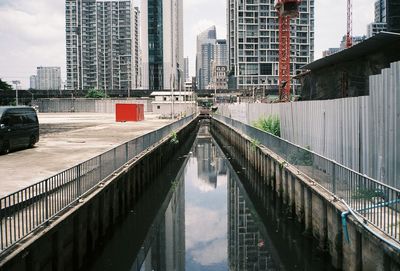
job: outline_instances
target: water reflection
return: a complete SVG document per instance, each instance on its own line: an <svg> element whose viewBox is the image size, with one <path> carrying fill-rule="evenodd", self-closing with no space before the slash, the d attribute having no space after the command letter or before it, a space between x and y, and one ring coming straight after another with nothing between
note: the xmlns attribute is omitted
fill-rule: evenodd
<svg viewBox="0 0 400 271"><path fill-rule="evenodd" d="M258 217L251 202L248 201L243 194L242 189L238 184L234 177L229 177L229 191L228 195L229 209L229 265L231 270L279 270L276 265L272 257L272 252L275 250L271 247L271 243L260 231L259 221L256 221Z"/></svg>
<svg viewBox="0 0 400 271"><path fill-rule="evenodd" d="M233 167L209 133L208 126L202 126L183 167L177 173L171 176L161 174L161 181L151 189L135 209L135 212L122 227L128 229L115 233L117 237L112 240L109 251L101 254L106 260L97 260L94 270L104 270L104 261L114 268L107 270L155 271L186 270L190 271L205 270L329 270L325 263L325 259L314 255L311 242L303 237L300 226L289 219L284 206L271 190L266 187L262 179L238 153L232 156ZM129 265L116 265L115 262L121 262L125 254L118 255L116 248L131 238L141 249L131 249L130 259L124 259Z"/></svg>
<svg viewBox="0 0 400 271"><path fill-rule="evenodd" d="M151 243L147 249L147 254L144 260L137 259L131 270L137 265L141 265L140 271L165 270L185 270L185 197L183 176L182 175L173 183L173 187L174 192L162 218L157 227L155 235L150 237L150 241Z"/></svg>
<svg viewBox="0 0 400 271"><path fill-rule="evenodd" d="M189 160L185 172L185 188L186 208L185 212L186 218L186 270L227 270L227 178L225 162L220 152L218 152L215 144L210 137L202 135L196 140L192 155Z"/></svg>

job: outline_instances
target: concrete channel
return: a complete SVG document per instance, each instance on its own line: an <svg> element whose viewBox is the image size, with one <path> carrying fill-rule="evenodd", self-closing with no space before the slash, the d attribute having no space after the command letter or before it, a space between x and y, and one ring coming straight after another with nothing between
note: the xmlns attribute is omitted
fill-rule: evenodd
<svg viewBox="0 0 400 271"><path fill-rule="evenodd" d="M195 118L176 132L143 152L116 171L89 193L83 197L73 206L67 209L56 218L24 240L0 260L0 271L47 270L83 270L85 261L113 228L134 206L171 157L184 154L190 149L199 127L199 119ZM307 176L262 145L255 145L252 139L215 119L211 119L211 133L221 146L228 146L240 153L239 158L246 160L261 178L248 178L250 183L245 185L253 187L255 191L261 191L266 188L274 192L282 202L289 207L291 215L304 227L305 233L316 241L321 252L329 253L332 267L343 270L400 270L400 252L396 250L368 231L355 219L349 215L347 222L349 241L344 236L340 215L348 209L328 191L311 180ZM229 148L224 149L234 157L235 153ZM262 195L257 195L262 201ZM179 139L179 144L174 143Z"/></svg>

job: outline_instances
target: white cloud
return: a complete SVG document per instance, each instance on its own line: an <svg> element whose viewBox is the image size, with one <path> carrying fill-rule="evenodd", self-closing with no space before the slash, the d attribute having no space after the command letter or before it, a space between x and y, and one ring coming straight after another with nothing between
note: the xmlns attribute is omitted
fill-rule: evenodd
<svg viewBox="0 0 400 271"><path fill-rule="evenodd" d="M200 244L204 244L221 238L221 236L225 238L227 233L227 221L226 210L212 210L196 206L190 205L185 206L185 218L186 240L186 247L188 250L193 249L200 245Z"/></svg>
<svg viewBox="0 0 400 271"><path fill-rule="evenodd" d="M15 0L13 1L1 0L0 11L0 50L2 53L0 56L0 76L9 81L15 79L22 81L22 87L29 87L28 79L30 75L36 73L36 66L60 66L63 70L65 67L65 46L64 1L44 0L29 1L25 0Z"/></svg>
<svg viewBox="0 0 400 271"><path fill-rule="evenodd" d="M193 250L192 252L193 260L199 263L204 266L211 265L223 262L227 260L227 246L228 248L227 239L225 238L223 239L216 240L210 243L207 247Z"/></svg>
<svg viewBox="0 0 400 271"><path fill-rule="evenodd" d="M347 33L347 1L335 1L334 3L331 1L319 1L315 3L315 46L316 58L322 57L322 51L323 51L331 47L339 47L341 39ZM353 35L366 35L367 25L368 24L373 21L374 13L374 4L375 0L353 0Z"/></svg>

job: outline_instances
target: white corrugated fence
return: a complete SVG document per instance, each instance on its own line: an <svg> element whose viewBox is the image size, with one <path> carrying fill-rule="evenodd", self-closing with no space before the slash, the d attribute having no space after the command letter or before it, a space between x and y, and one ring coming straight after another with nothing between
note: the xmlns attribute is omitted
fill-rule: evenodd
<svg viewBox="0 0 400 271"><path fill-rule="evenodd" d="M227 104L219 105L218 113L236 119L249 124L263 116L278 115L281 122L281 137L301 146L308 146L314 151L380 181L398 188L400 187L400 61L392 64L390 68L383 70L381 74L370 77L370 95L368 96L320 101L307 101L282 104L263 104L259 103L247 104Z"/></svg>

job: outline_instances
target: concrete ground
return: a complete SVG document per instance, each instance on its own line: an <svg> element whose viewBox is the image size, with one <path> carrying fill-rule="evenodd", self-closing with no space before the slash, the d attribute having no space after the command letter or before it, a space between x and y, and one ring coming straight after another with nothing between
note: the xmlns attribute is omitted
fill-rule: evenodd
<svg viewBox="0 0 400 271"><path fill-rule="evenodd" d="M62 171L98 155L123 143L141 135L157 129L170 123L172 121L158 119L158 116L154 114L145 114L145 121L135 122L116 123L114 114L82 113L38 113L40 125L40 140L34 148L15 151L7 155L0 155L0 197L4 196L35 183L43 180Z"/></svg>

